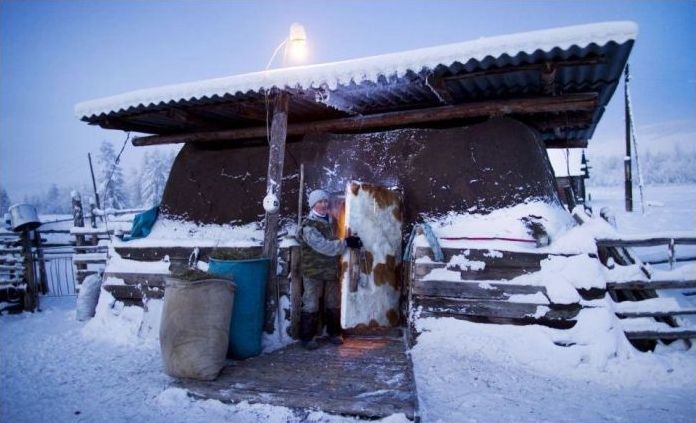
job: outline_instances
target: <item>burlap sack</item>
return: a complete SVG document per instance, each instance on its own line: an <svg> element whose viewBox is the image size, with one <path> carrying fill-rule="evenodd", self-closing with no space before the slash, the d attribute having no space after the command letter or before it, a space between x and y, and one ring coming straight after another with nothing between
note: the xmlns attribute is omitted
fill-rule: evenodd
<svg viewBox="0 0 696 423"><path fill-rule="evenodd" d="M232 281L221 279L208 279L196 281L188 281L167 277L160 329L160 344L165 373L172 377L189 378L201 380L214 380L224 366L228 346L229 328L233 304L235 285Z"/></svg>

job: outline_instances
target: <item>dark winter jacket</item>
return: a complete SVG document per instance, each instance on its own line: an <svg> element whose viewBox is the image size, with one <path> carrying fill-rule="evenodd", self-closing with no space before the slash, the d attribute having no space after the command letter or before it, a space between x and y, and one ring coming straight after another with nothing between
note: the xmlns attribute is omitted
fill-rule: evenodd
<svg viewBox="0 0 696 423"><path fill-rule="evenodd" d="M302 222L299 231L298 237L301 243L301 267L303 276L316 279L325 280L337 280L338 276L338 256L342 253L345 248L345 241L338 239L334 231L332 219L329 217L328 221L311 212Z"/></svg>

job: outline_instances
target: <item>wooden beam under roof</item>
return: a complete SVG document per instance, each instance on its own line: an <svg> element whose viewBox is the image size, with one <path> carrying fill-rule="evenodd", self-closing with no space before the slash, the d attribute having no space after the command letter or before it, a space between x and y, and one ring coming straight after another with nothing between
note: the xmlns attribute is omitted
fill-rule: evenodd
<svg viewBox="0 0 696 423"><path fill-rule="evenodd" d="M572 139L568 140L564 139L554 139L545 141L546 148L562 149L571 148L587 148L588 144L588 139Z"/></svg>
<svg viewBox="0 0 696 423"><path fill-rule="evenodd" d="M225 127L218 122L214 122L208 119L198 115L194 112L188 109L168 108L162 113L168 118L181 123L182 125L189 126L208 128L221 129Z"/></svg>
<svg viewBox="0 0 696 423"><path fill-rule="evenodd" d="M425 80L425 84L435 95L441 103L446 104L453 104L454 100L451 93L447 87L444 79L435 77L432 73L428 74Z"/></svg>
<svg viewBox="0 0 696 423"><path fill-rule="evenodd" d="M133 116L133 119L143 122L155 122L164 120L171 122L176 122L175 125L184 128L191 127L195 128L199 127L203 128L224 129L224 126L198 115L189 109L173 108L166 108L166 109L140 113ZM130 125L135 124L128 118L121 118L119 124Z"/></svg>
<svg viewBox="0 0 696 423"><path fill-rule="evenodd" d="M461 80L479 77L526 71L535 71L542 72L546 71L552 67L556 69L561 67L584 66L588 66L606 64L606 59L603 55L583 58L563 60L549 61L525 65L510 65L498 68L486 69L484 70L440 77L442 80L447 81Z"/></svg>
<svg viewBox="0 0 696 423"><path fill-rule="evenodd" d="M116 117L111 117L102 120L97 123L99 126L105 129L112 129L138 132L145 133L162 133L171 132L170 128L164 129L160 126L153 124L146 124L127 121L125 119Z"/></svg>
<svg viewBox="0 0 696 423"><path fill-rule="evenodd" d="M252 106L248 106L244 104L228 102L230 103L221 103L219 106L220 111L230 113L239 118L255 121L265 122L267 118L267 113L263 104L256 103ZM202 108L206 106L199 106Z"/></svg>
<svg viewBox="0 0 696 423"><path fill-rule="evenodd" d="M523 118L519 119L526 123L530 126L540 131L547 131L557 129L567 129L571 128L575 129L580 128L588 128L592 125L593 119L593 114L590 112L584 112L582 113L566 113L555 115L544 115L540 117L533 116L528 119Z"/></svg>
<svg viewBox="0 0 696 423"><path fill-rule="evenodd" d="M419 124L426 124L463 119L510 115L520 115L544 113L559 113L573 111L594 111L597 106L597 93L582 93L550 97L541 97L505 100L499 100L476 102L362 116L318 121L288 125L286 135L301 135L322 132L361 132L388 129ZM225 141L240 139L263 138L268 132L265 126L248 128L169 135L138 137L133 140L134 146Z"/></svg>

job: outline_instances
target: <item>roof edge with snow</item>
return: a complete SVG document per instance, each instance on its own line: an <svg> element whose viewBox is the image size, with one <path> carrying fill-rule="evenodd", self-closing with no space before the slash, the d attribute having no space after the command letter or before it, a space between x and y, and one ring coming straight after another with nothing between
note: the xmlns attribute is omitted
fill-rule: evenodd
<svg viewBox="0 0 696 423"><path fill-rule="evenodd" d="M455 64L464 65L471 61L482 62L488 58L496 59L505 56L515 57L522 54L531 55L538 51L567 50L576 47L581 49L592 45L601 46L611 43L622 44L635 40L639 29L634 22L618 21L574 26L483 38L471 41L343 61L271 70L134 91L114 96L83 102L76 105L75 112L78 117L88 121L97 116L124 112L132 109L241 94L259 93L272 88L288 89L322 89L335 90L339 87L368 82L377 84L382 79L391 80L411 73L420 74L440 66L451 67Z"/></svg>

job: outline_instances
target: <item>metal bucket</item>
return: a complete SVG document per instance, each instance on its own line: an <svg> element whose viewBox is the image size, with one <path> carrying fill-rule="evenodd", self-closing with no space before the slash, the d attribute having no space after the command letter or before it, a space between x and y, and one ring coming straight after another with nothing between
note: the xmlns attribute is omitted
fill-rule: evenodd
<svg viewBox="0 0 696 423"><path fill-rule="evenodd" d="M29 204L17 204L10 207L9 210L12 230L16 232L29 231L38 228L41 224L38 217L37 212L35 207Z"/></svg>

